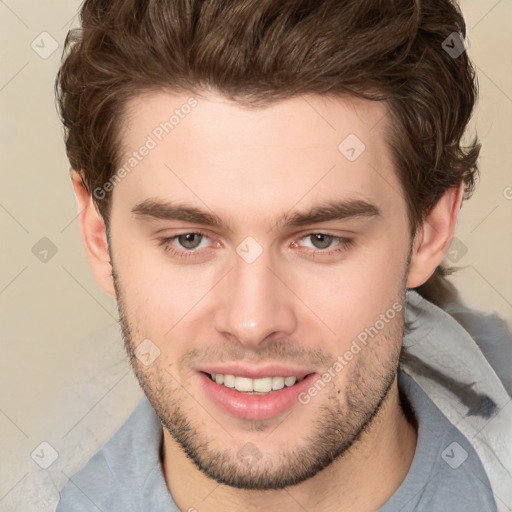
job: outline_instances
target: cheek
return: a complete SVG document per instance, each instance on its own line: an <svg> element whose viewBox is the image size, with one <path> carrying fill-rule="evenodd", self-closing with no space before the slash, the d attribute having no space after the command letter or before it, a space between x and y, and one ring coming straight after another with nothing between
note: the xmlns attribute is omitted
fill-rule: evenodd
<svg viewBox="0 0 512 512"><path fill-rule="evenodd" d="M403 302L402 285L407 255L407 248L404 244L391 239L383 239L376 243L360 249L354 255L335 266L305 270L297 281L299 285L296 292L316 315L334 332L339 344L340 340L348 343L367 327L373 326L380 316Z"/></svg>
<svg viewBox="0 0 512 512"><path fill-rule="evenodd" d="M178 273L168 272L160 272L156 275L152 272L132 272L124 290L126 298L132 312L138 319L139 323L155 336L162 339L181 320L199 299L201 295L197 285L190 285L190 280L185 280Z"/></svg>
<svg viewBox="0 0 512 512"><path fill-rule="evenodd" d="M149 244L141 242L136 250L137 244L131 240L129 248L125 241L121 241L115 246L114 261L125 306L132 326L136 326L139 335L160 340L170 337L181 329L200 310L201 300L212 288L218 278L211 266L191 265L176 265L169 261L164 250Z"/></svg>

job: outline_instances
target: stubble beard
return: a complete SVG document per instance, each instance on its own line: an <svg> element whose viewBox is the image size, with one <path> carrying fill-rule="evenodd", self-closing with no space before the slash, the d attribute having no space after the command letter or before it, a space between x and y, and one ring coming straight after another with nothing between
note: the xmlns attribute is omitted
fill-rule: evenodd
<svg viewBox="0 0 512 512"><path fill-rule="evenodd" d="M298 404L294 407L311 407L311 418L306 425L308 432L297 442L297 446L277 454L265 454L264 444L257 447L261 457L256 460L248 461L239 455L244 442L238 445L226 434L227 439L219 441L208 435L208 424L213 422L204 408L196 407L205 417L200 422L187 413L195 405L194 400L173 375L158 366L145 367L135 356L135 349L141 338L134 333L135 318L130 318L117 275L113 270L121 328L126 349L136 376L147 398L153 407L163 426L188 457L203 474L219 483L240 489L251 490L274 490L296 485L311 478L345 455L349 449L356 444L372 426L388 396L396 377L404 328L405 286L401 291L399 302L403 307L387 328L372 340L368 344L342 372L351 372L344 387L339 388L334 385L325 388L307 405ZM293 411L276 429L272 436L277 436L280 429L286 441L286 423L293 420ZM255 422L251 430L265 430L272 422ZM216 446L231 446L224 449Z"/></svg>

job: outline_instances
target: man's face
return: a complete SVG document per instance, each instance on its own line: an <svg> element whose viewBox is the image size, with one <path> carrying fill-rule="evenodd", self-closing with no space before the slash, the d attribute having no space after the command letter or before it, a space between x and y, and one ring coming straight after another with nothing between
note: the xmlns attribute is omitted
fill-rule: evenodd
<svg viewBox="0 0 512 512"><path fill-rule="evenodd" d="M125 121L123 165L143 144L150 148L113 190L110 233L115 282L126 345L142 387L172 438L207 476L234 487L260 489L281 488L310 478L344 452L371 421L390 390L396 389L396 373L403 332L405 287L410 241L405 203L385 141L386 114L383 105L355 99L294 98L262 109L247 110L213 94L198 99L193 108L182 108L190 96L159 93L132 100ZM234 375L236 387L250 385L263 389L283 387L283 377L306 377L293 385L256 395L234 389L232 377L218 377L220 383L212 381L210 374ZM218 221L215 225L198 216L172 218L172 212L191 207ZM181 114L168 134L159 125L170 118L176 108ZM346 215L329 216L329 207L344 202ZM297 214L315 214L300 220Z"/></svg>

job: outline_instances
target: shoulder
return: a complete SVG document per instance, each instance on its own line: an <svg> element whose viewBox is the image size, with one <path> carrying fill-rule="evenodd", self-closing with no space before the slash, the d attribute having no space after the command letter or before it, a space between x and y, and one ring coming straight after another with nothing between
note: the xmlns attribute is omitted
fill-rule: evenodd
<svg viewBox="0 0 512 512"><path fill-rule="evenodd" d="M402 371L398 374L400 389L418 424L418 439L415 454L409 472L399 488L381 510L383 512L399 509L404 512L422 510L434 511L493 512L497 510L489 480L479 456L467 438L448 419L416 382Z"/></svg>
<svg viewBox="0 0 512 512"><path fill-rule="evenodd" d="M146 482L152 472L160 472L159 453L162 435L162 428L157 416L146 398L143 398L128 419L114 435L87 463L81 470L69 479L61 494L57 512L74 512L98 510L122 510L126 512L142 509L139 505Z"/></svg>

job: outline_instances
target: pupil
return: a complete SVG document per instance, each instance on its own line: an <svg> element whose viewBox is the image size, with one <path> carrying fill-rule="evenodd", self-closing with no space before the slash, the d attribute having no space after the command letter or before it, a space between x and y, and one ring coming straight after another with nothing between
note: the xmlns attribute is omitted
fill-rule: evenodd
<svg viewBox="0 0 512 512"><path fill-rule="evenodd" d="M316 234L312 236L314 237L313 241L313 245L318 248L327 248L331 244L332 240L333 237L329 235L320 234Z"/></svg>
<svg viewBox="0 0 512 512"><path fill-rule="evenodd" d="M191 249L197 247L198 243L198 241L194 242L194 238L196 237L200 237L201 236L195 233L186 233L188 234L180 235L179 240L180 243L183 247Z"/></svg>

